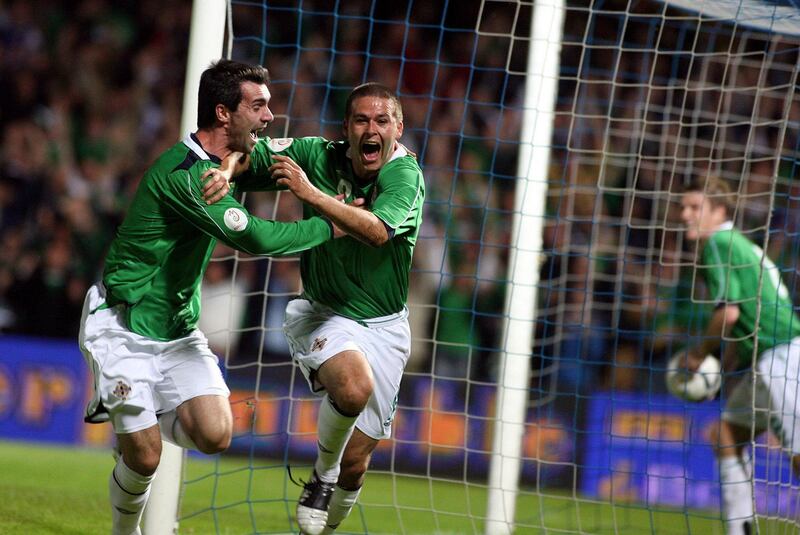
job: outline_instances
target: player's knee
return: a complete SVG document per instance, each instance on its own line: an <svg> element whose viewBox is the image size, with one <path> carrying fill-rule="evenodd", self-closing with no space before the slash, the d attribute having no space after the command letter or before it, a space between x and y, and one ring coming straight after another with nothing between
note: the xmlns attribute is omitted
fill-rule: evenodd
<svg viewBox="0 0 800 535"><path fill-rule="evenodd" d="M145 449L141 449L123 454L123 460L126 466L138 474L145 476L149 476L155 473L159 465L161 453L160 449L149 448Z"/></svg>
<svg viewBox="0 0 800 535"><path fill-rule="evenodd" d="M223 426L211 430L207 430L198 437L193 437L195 443L199 451L206 454L214 454L223 452L230 446L232 435L231 429Z"/></svg>
<svg viewBox="0 0 800 535"><path fill-rule="evenodd" d="M373 384L371 379L366 379L362 381L353 382L346 387L338 392L334 400L338 409L344 414L353 415L360 414L366 406L372 394L373 388Z"/></svg>

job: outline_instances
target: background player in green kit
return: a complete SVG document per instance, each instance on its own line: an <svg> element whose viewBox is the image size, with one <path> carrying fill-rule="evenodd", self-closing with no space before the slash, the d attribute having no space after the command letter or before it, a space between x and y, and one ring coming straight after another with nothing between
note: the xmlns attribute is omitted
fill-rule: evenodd
<svg viewBox="0 0 800 535"><path fill-rule="evenodd" d="M308 249L332 239L332 225L318 216L288 223L261 220L252 215L228 193L228 184L217 177L203 187L200 176L233 151L249 153L257 143L255 134L274 119L269 107L268 73L265 68L222 60L203 72L199 88L198 131L164 152L145 174L107 255L102 281L91 288L86 296L80 335L80 346L94 374L95 396L87 408L87 421L98 422L111 419L121 454L109 480L114 534L140 533L138 525L160 457L162 437L184 447L215 454L229 447L233 420L228 399L229 392L206 339L196 326L200 313L200 282L217 240L252 254L291 254ZM243 177L233 188L254 189L258 186ZM261 189L272 186L269 181L259 180Z"/></svg>
<svg viewBox="0 0 800 535"><path fill-rule="evenodd" d="M372 453L380 439L389 438L402 374L410 353L410 336L406 305L412 253L420 229L424 191L423 176L415 156L397 141L403 133L402 106L390 88L372 82L353 89L347 101L343 127L346 140L334 142L319 138L277 139L259 141L250 156L250 175L274 178L303 201L306 219L322 213L349 235L301 254L302 295L288 304L284 326L289 346L314 392L324 395L318 419L318 455L313 472L297 504L297 518L301 532L313 535L332 532L350 511L360 492ZM331 195L341 194L360 208L337 201Z"/></svg>
<svg viewBox="0 0 800 535"><path fill-rule="evenodd" d="M719 463L724 519L728 535L755 534L751 459L745 448L752 436L770 430L781 440L784 450L791 456L794 471L800 474L800 412L798 408L798 378L800 373L800 319L794 313L788 290L781 281L779 270L757 245L733 227L727 203L732 193L721 179L712 178L689 185L683 195L681 217L686 225L686 238L697 242L697 268L717 306L708 325L702 343L688 352L688 367L695 371L706 354L720 352L722 340L733 341L722 351L732 350L732 358L722 360L737 362L732 367L739 369L751 367L756 353L755 364L733 389L728 397L719 427L711 431Z"/></svg>

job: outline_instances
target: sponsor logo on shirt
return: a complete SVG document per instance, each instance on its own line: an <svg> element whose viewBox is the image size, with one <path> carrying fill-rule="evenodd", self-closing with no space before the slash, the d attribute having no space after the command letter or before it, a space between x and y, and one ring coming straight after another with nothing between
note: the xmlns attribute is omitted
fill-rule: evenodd
<svg viewBox="0 0 800 535"><path fill-rule="evenodd" d="M237 208L228 208L224 214L224 222L227 228L233 231L238 232L242 231L246 228L248 221L247 215L241 210Z"/></svg>
<svg viewBox="0 0 800 535"><path fill-rule="evenodd" d="M268 141L268 146L271 151L276 152L280 152L284 150L290 146L293 142L293 138L273 138Z"/></svg>

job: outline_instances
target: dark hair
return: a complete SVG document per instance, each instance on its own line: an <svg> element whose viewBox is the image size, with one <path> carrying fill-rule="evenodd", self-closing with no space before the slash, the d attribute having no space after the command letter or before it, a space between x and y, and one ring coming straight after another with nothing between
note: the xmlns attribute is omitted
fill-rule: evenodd
<svg viewBox="0 0 800 535"><path fill-rule="evenodd" d="M267 84L269 80L269 74L267 69L261 66L248 64L226 59L222 59L211 64L201 75L198 94L198 115L197 124L198 128L211 128L216 122L216 105L222 104L232 111L236 110L242 97L241 86L242 82L248 81L258 84Z"/></svg>
<svg viewBox="0 0 800 535"><path fill-rule="evenodd" d="M696 177L683 187L683 193L696 192L703 193L713 208L723 206L728 214L732 213L734 207L733 202L735 195L726 181L715 175L705 177Z"/></svg>
<svg viewBox="0 0 800 535"><path fill-rule="evenodd" d="M402 122L403 118L402 106L396 94L388 87L379 83L373 82L369 82L358 86L353 89L347 99L345 111L345 118L350 118L352 111L352 104L356 99L364 97L377 97L392 100L395 105L395 117L398 122Z"/></svg>

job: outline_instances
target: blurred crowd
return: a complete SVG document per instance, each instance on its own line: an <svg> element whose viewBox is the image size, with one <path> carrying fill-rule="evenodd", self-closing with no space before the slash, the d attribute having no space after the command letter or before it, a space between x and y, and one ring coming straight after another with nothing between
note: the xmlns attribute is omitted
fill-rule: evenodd
<svg viewBox="0 0 800 535"><path fill-rule="evenodd" d="M545 219L534 367L541 387L579 392L588 387L642 388L650 370L700 330L710 308L690 267L696 251L682 241L677 222L677 187L692 175L714 172L729 180L742 200L735 219L759 241L769 238L769 255L793 277L798 262L795 170L800 104L793 96L797 44L738 28L732 39L719 24L707 28L645 16L660 10L658 3L638 2L641 18L625 17L626 1L608 1L605 12L589 14L584 2L571 2L562 54L550 176ZM469 2L337 2L306 1L299 12L293 2L233 2L233 58L262 63L272 72L273 137L315 135L339 138L344 100L352 86L374 79L399 90L404 108L404 143L420 157L427 185L424 225L415 254L410 306L415 343L410 370L483 381L494 378L503 329L503 307L524 100L529 4ZM179 122L192 2L80 0L76 2L20 0L0 3L0 242L0 329L7 333L74 338L86 288L101 276L103 255L145 168L181 135ZM287 360L280 326L286 302L301 289L296 260L249 258L219 246L205 279L202 327L215 349L231 366ZM258 194L245 200L251 212L267 218L296 219L300 209L288 194Z"/></svg>
<svg viewBox="0 0 800 535"><path fill-rule="evenodd" d="M191 7L188 2L122 1L84 0L80 2L23 0L0 3L0 148L3 164L0 173L0 240L3 250L0 266L0 323L4 332L69 337L76 335L85 289L101 275L102 258L142 173L155 156L178 138L183 72Z"/></svg>

